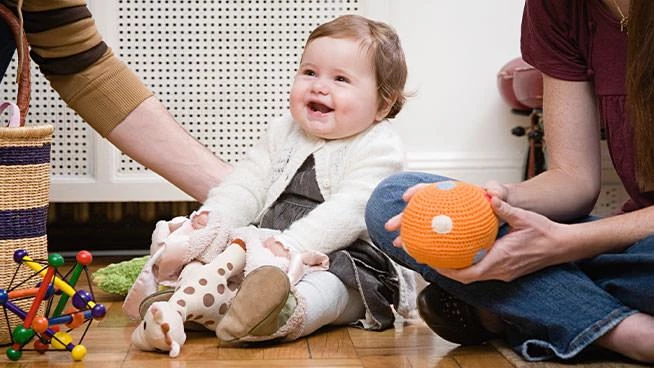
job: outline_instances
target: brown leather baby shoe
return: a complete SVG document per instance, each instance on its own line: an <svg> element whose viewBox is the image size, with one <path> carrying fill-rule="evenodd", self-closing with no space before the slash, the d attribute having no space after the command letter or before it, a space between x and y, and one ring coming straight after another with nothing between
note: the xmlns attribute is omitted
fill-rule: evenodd
<svg viewBox="0 0 654 368"><path fill-rule="evenodd" d="M139 312L141 319L143 319L147 311L154 302L167 301L171 298L174 293L174 289L172 288L161 290L149 295L143 299L139 306Z"/></svg>
<svg viewBox="0 0 654 368"><path fill-rule="evenodd" d="M262 266L249 273L244 279L229 309L216 327L216 334L219 339L226 342L232 342L249 335L258 336L265 336L273 334L279 327L278 318L280 313L285 305L290 294L290 283L286 273L277 267L271 266Z"/></svg>

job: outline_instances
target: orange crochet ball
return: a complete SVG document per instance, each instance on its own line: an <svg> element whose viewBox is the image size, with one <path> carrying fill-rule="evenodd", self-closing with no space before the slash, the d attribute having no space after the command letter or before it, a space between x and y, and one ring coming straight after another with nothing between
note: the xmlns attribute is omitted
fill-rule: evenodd
<svg viewBox="0 0 654 368"><path fill-rule="evenodd" d="M489 200L484 190L476 185L455 181L444 181L431 184L422 188L412 196L403 214L400 233L406 251L417 261L435 268L464 268L478 262L487 252L495 241L498 230L498 220L491 208Z"/></svg>

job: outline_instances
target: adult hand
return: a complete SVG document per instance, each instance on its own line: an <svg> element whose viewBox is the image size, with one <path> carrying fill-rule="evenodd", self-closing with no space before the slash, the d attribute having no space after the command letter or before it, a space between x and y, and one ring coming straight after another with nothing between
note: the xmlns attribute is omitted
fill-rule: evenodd
<svg viewBox="0 0 654 368"><path fill-rule="evenodd" d="M492 197L491 204L496 215L510 226L509 233L498 239L485 257L478 263L463 269L436 269L440 274L465 284L485 280L495 280L510 281L522 276L561 262L561 256L565 253L561 248L561 237L568 225L557 223L539 214L512 206L497 197Z"/></svg>
<svg viewBox="0 0 654 368"><path fill-rule="evenodd" d="M503 201L507 201L508 195L509 190L507 186L495 180L491 180L482 186L486 191L488 195L492 197L496 197Z"/></svg>
<svg viewBox="0 0 654 368"><path fill-rule="evenodd" d="M403 212L402 212L388 220L385 224L385 229L390 232L399 231L400 229ZM421 188L430 185L427 183L422 183L415 185L406 190L402 197L404 201L408 203L413 195ZM393 244L396 247L401 248L403 245L400 235L394 239Z"/></svg>

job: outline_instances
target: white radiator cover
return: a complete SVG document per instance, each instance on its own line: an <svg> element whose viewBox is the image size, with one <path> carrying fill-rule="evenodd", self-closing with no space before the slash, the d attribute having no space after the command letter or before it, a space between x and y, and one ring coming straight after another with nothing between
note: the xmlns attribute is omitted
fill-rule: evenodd
<svg viewBox="0 0 654 368"><path fill-rule="evenodd" d="M290 86L306 37L316 26L342 14L364 14L366 0L221 0L181 1L137 0L89 0L89 7L105 40L117 55L150 87L178 121L194 136L223 159L232 163L259 139L267 123L287 109ZM52 123L56 127L52 151L52 201L117 201L186 200L190 198L101 139L85 122L62 102L33 64L32 100L28 121L32 123ZM13 100L16 92L14 84L16 65L14 60L0 87L0 98ZM385 1L376 1L375 8L384 7Z"/></svg>

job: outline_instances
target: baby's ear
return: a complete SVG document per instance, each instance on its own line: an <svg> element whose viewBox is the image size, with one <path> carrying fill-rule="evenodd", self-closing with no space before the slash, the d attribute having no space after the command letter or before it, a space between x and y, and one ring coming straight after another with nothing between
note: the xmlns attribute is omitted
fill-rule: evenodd
<svg viewBox="0 0 654 368"><path fill-rule="evenodd" d="M378 122L383 120L387 117L391 110L397 99L395 98L393 99L388 101L384 100L380 102L380 104L379 108L375 117L375 122Z"/></svg>

